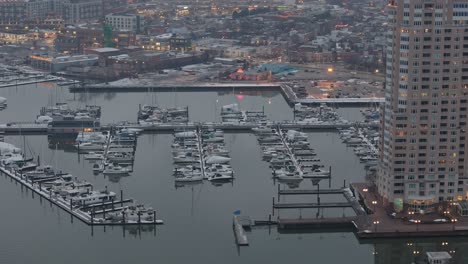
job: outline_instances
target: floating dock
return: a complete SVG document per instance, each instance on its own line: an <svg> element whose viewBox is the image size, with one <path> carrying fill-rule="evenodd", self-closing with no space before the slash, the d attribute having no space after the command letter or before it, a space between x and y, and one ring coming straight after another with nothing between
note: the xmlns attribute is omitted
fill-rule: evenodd
<svg viewBox="0 0 468 264"><path fill-rule="evenodd" d="M216 122L208 122L194 123L191 122L187 123L162 124L142 125L135 123L128 123L124 125L112 124L102 125L100 130L109 130L112 128L134 128L141 129L145 132L169 132L171 133L176 130L193 130L198 128L205 129L211 128L214 129L219 129L227 131L239 131L252 132L252 128L258 127L258 123L225 124ZM357 123L316 123L294 122L273 122L267 125L280 127L282 129L288 129L317 130L330 130L343 129L353 127L371 126L374 127L379 125L377 124L370 124L355 122ZM48 131L47 124L40 124L29 122L12 122L14 123L0 124L0 131L9 134L46 134Z"/></svg>
<svg viewBox="0 0 468 264"><path fill-rule="evenodd" d="M278 224L278 229L306 229L327 228L353 228L353 223L356 219L356 217L331 217L333 218L327 217L329 218L312 218L290 219L278 219L277 226Z"/></svg>
<svg viewBox="0 0 468 264"><path fill-rule="evenodd" d="M236 241L236 244L240 246L245 246L249 245L248 239L244 228L250 228L251 226L251 219L245 216L235 215L233 217L233 225L234 233Z"/></svg>
<svg viewBox="0 0 468 264"><path fill-rule="evenodd" d="M18 173L16 171L10 170L0 166L0 172L6 176L14 180L32 191L41 197L49 201L57 206L66 212L75 217L84 223L88 225L135 225L133 224L142 225L158 225L163 224L163 220L157 220L155 212L153 212L154 216L154 221L151 222L147 221L129 221L125 222L121 221L115 222L109 222L102 218L96 218L92 211L90 212L85 211L85 209L89 209L97 207L102 207L102 211L105 211L107 205L123 204L125 201L114 201L109 203L95 204L89 205L84 209L80 207L76 207L72 204L71 200L68 201L59 196L52 194L52 192L42 188L41 184L29 182Z"/></svg>

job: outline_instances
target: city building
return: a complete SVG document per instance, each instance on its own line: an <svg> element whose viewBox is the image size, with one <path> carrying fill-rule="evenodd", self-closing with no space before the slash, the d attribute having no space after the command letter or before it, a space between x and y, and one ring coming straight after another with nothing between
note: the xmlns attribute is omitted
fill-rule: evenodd
<svg viewBox="0 0 468 264"><path fill-rule="evenodd" d="M78 66L82 67L91 66L97 64L98 60L98 55L94 54L89 54L87 55L63 56L53 58L53 57L34 55L30 56L30 61L32 67L48 71L54 73L65 70L69 67Z"/></svg>
<svg viewBox="0 0 468 264"><path fill-rule="evenodd" d="M22 21L26 18L26 2L21 0L11 1L4 0L0 1L0 23L3 24L13 24Z"/></svg>
<svg viewBox="0 0 468 264"><path fill-rule="evenodd" d="M101 0L69 0L63 3L62 11L63 19L68 23L78 23L97 20L101 18L103 14L103 4Z"/></svg>
<svg viewBox="0 0 468 264"><path fill-rule="evenodd" d="M105 20L108 25L112 26L112 29L120 31L129 31L133 32L138 33L142 32L144 29L144 16L139 14L116 13L112 14L109 14L105 16Z"/></svg>
<svg viewBox="0 0 468 264"><path fill-rule="evenodd" d="M377 188L384 202L393 204L396 210L408 207L416 211L430 209L440 202L467 199L468 165L464 154L467 150L466 129L468 101L468 5L464 0L398 0L387 3L389 23L387 39L385 103L382 121L381 159L376 184Z"/></svg>
<svg viewBox="0 0 468 264"><path fill-rule="evenodd" d="M36 21L45 19L51 11L52 2L48 0L28 0L30 1L26 1L26 7L25 11L26 17L25 19L28 20Z"/></svg>

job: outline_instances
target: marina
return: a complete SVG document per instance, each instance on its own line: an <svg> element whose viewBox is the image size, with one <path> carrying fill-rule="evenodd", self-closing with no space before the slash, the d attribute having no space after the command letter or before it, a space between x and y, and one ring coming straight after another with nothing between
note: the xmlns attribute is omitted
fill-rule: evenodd
<svg viewBox="0 0 468 264"><path fill-rule="evenodd" d="M219 186L204 183L195 185L187 184L177 184L185 187L174 189L174 177L170 177L166 178L165 175L171 175L173 171L173 167L164 165L173 163L169 154L169 160L163 156L172 151L170 147L173 137L170 133L176 131L189 131L190 129L183 126L160 131L165 133L148 133L143 132L138 137L139 146L135 150L136 155L134 172L129 177L121 178L119 184L124 184L127 193L138 193L142 200L149 201L157 207L167 223L177 223L178 228L182 228L185 232L194 233L201 235L206 234L191 230L193 225L174 216L180 214L189 219L194 219L195 223L198 225L203 223L202 217L196 213L206 209L197 209L197 204L202 204L202 208L218 208L221 212L213 215L221 223L232 223L232 208L242 208L244 212L250 208L255 208L248 211L249 215L254 215L249 211L254 210L256 216L268 216L271 212L271 196L277 194L277 186L271 187L267 187L272 184L271 177L271 170L261 164L250 165L256 161L260 163L261 155L258 156L259 147L255 144L257 141L252 131L253 126L249 129L244 128L237 130L235 128L243 125L225 125L225 127L234 127L234 130L224 129L221 122L212 122L219 125L225 132L224 141L229 152L232 157L231 165L237 170L235 174L236 178L234 185L226 184ZM363 171L361 168L364 164L359 163L359 158L354 164L355 157L353 152L347 152L346 144L343 144L335 128L303 130L305 133L314 135L309 140L318 154L320 154L320 159L333 166L333 182L340 182L344 177L349 181L362 179ZM109 184L114 189L118 190L119 188L117 184L101 176L92 176L92 168L85 161L84 166L76 164L76 150L72 153L61 152L67 157L66 165L81 175L91 175L85 177L89 180L93 180L99 182L101 186ZM265 243L270 246L284 242L278 241L275 242L274 236L279 236L284 240L289 238L284 236L283 229L276 229L272 230L274 235L270 237L262 231L252 225L254 240L249 239L249 245L256 248L260 247L259 243ZM254 195L255 199L246 201L235 194L241 191L250 189L252 194L257 192L248 187L253 184L256 188L270 190L271 194L267 200L261 197L265 195ZM312 216L307 210L318 210L314 209L302 208L304 209L276 209L284 211L278 220L297 219L294 212L302 210L303 215L302 219L315 219L315 211ZM214 203L219 196L214 194L206 195L206 193L223 191L232 201L225 201L229 206L218 206ZM233 234L231 229L219 224L214 224L220 234L232 241ZM158 201L160 196L175 197L176 200L170 202L172 206L178 207L174 210ZM319 208L331 213L324 218L330 218L329 222L334 222L330 219L337 218L341 218L341 208L335 208L339 211L336 215L331 208ZM334 244L342 240L342 232L338 237L334 238L333 234L327 234L329 240L321 242L326 244L330 243ZM338 163L334 160L336 151L342 153L345 166L337 166ZM45 137L37 135L26 136L28 137L35 138L37 142L46 141ZM159 232L158 234L159 240L167 242L168 238L166 234ZM333 203L335 199L328 199L321 196L321 204ZM347 236L345 243L354 243L354 234L348 233L352 236L344 235ZM314 227L315 231L327 232L328 228L324 223L321 228ZM190 108L190 117L201 116L191 106ZM209 129L210 121L203 122L192 122L195 124L199 123L205 125L201 128ZM11 136L6 132L5 137L7 141L16 140L17 136ZM192 212L190 201L191 199L191 190L194 194L194 208ZM324 186L321 182L320 192L325 191L328 184L326 181ZM95 217L102 217L103 210L96 208L95 211L99 214ZM296 125L299 121L290 121L285 124L291 126ZM257 178L245 177L254 172L259 175ZM314 201L308 201L305 199L302 201L297 201L297 203L317 203ZM229 256L230 249L224 246L223 252ZM116 111L103 108L103 116L108 115L108 111ZM70 226L67 222L68 228L72 228L83 229L75 224ZM100 130L105 131L110 127L107 125L102 125ZM278 221L276 217L269 222L274 226ZM296 151L296 158L307 152ZM301 124L295 128L282 128L282 130L295 129L301 129ZM304 189L310 190L310 187L303 180ZM201 200L197 203L197 196L200 191L202 195ZM112 212L109 204L104 214ZM295 232L294 228L288 228L286 233ZM119 128L132 128L122 123ZM153 149L158 149L163 154L156 154ZM116 209L123 207L119 204L114 204ZM154 157L142 153L155 153ZM357 126L368 127L363 122ZM173 230L168 224L164 229ZM347 213L346 219L354 218ZM135 110L129 114L135 117ZM283 123L282 121L272 121L272 123ZM244 155L245 151L250 152L250 155ZM108 117L104 124L110 123ZM16 134L18 135L20 131L17 127ZM301 242L296 245L301 249ZM329 150L330 146L333 146L333 151ZM310 157L309 161L315 159L315 157ZM158 171L162 171L155 175L154 171ZM347 207L343 209L347 210L353 207ZM283 189L292 191L297 189ZM143 162L151 165L142 165ZM35 148L40 149L39 144ZM32 207L29 211L35 211ZM327 222L329 220L322 220L322 222ZM308 235L302 235L307 239ZM236 131L243 132L245 133L236 133ZM155 191L155 185L157 190L157 195ZM248 109L255 111L255 108ZM352 124L359 124L353 121ZM143 237L147 236L142 232ZM47 134L45 130L42 134ZM124 202L124 207L128 205ZM181 213L179 208L183 208ZM97 222L93 226L98 226ZM192 127L195 131L196 126ZM151 181L151 184L145 184ZM338 223L336 227L341 226ZM194 213L193 217L190 212ZM250 236L249 232L245 233ZM215 112L219 113L219 109ZM199 188L203 188L202 192ZM124 201L128 199L124 197ZM98 104L94 102L91 104Z"/></svg>
<svg viewBox="0 0 468 264"><path fill-rule="evenodd" d="M137 224L141 225L150 224L154 225L163 223L163 221L156 219L156 214L154 210L147 210L141 204L138 211L132 210L131 215L138 214L138 219L130 218L127 214L128 207L123 206L124 203L134 202L132 199L123 200L123 192L122 190L120 200L116 200L116 194L106 189L102 191L97 191L93 190L93 185L89 183L84 184L76 180L71 180L71 175L61 173L57 173L50 167L32 167L26 171L17 169L22 167L22 163L18 165L17 157L22 159L22 154L17 153L15 147L11 145L2 145L2 157L0 161L0 170L5 177L9 177L35 193L41 197L57 206L79 220L88 225L118 225ZM123 218L106 217L106 213L114 212ZM102 217L97 217L93 208L101 208ZM140 217L144 211L146 214L144 218ZM121 204L121 207L115 208L116 204Z"/></svg>

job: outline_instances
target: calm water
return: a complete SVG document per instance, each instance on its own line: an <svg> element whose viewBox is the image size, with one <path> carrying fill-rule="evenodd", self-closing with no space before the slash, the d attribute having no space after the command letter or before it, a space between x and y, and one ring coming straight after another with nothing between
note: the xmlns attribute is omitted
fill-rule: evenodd
<svg viewBox="0 0 468 264"><path fill-rule="evenodd" d="M413 241L405 240L373 241L362 244L350 233L337 232L317 234L280 234L273 228L254 228L249 235L250 246L238 249L235 245L232 227L232 211L239 210L255 219L266 219L271 212L272 197L276 196L277 188L267 164L261 160L261 153L254 134L225 134L226 144L230 150L236 179L233 183L215 186L208 182L201 184L176 188L171 174L173 166L170 151L172 134L154 134L139 136L134 171L130 177L110 178L92 174L91 164L75 153L49 149L46 136L26 136L26 143L36 155L41 155L42 162L51 164L80 178L89 180L99 188L107 187L114 191L124 190L125 196L134 198L156 209L159 217L165 221L165 225L145 230L102 227L94 228L88 227L54 206L36 197L5 177L0 177L0 210L3 216L0 228L0 263L116 263L143 262L178 263L283 263L294 260L322 263L353 263L412 263L418 255L412 252L431 250L456 250L457 263L464 263L462 251L468 249L464 240L449 240L449 246L441 246L442 239ZM220 94L213 92L197 93L159 93L155 95L148 93L89 94L90 99L78 101L78 94L72 103L89 103L103 105L103 122L136 119L137 104L156 103L167 106L189 105L192 120L212 120L217 117L220 105L237 102L246 110L255 110L265 106L265 110L271 119L282 120L292 118L292 112L279 93L264 92L257 95L237 94ZM336 132L309 133L309 139L325 165L333 167L332 187L340 187L344 182L363 181L365 173L363 167L350 149L341 143ZM56 100L73 100L73 95L52 87L34 86L11 88L0 90L0 95L8 98L8 108L0 113L1 122L12 120L33 121L40 107ZM280 212L282 217L315 217L317 211L306 209ZM317 212L325 216L353 215L350 211L337 209ZM22 137L8 136L4 140L22 147ZM356 120L360 118L358 109L344 109L345 113ZM314 201L315 197L295 198L288 197L288 201ZM321 201L336 201L343 198L332 196L323 196ZM302 181L300 188L313 188L311 181ZM327 188L329 183L323 181L320 188Z"/></svg>

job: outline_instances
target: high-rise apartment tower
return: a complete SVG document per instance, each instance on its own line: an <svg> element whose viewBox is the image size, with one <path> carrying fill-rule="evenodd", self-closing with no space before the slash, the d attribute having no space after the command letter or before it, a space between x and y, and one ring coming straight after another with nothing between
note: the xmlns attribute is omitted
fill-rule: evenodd
<svg viewBox="0 0 468 264"><path fill-rule="evenodd" d="M421 210L443 201L467 200L468 168L467 146L468 84L468 0L396 0L388 2L388 29L386 57L386 69L385 104L383 109L382 126L381 159L376 184L379 193L385 202L392 203L399 209L404 204Z"/></svg>

